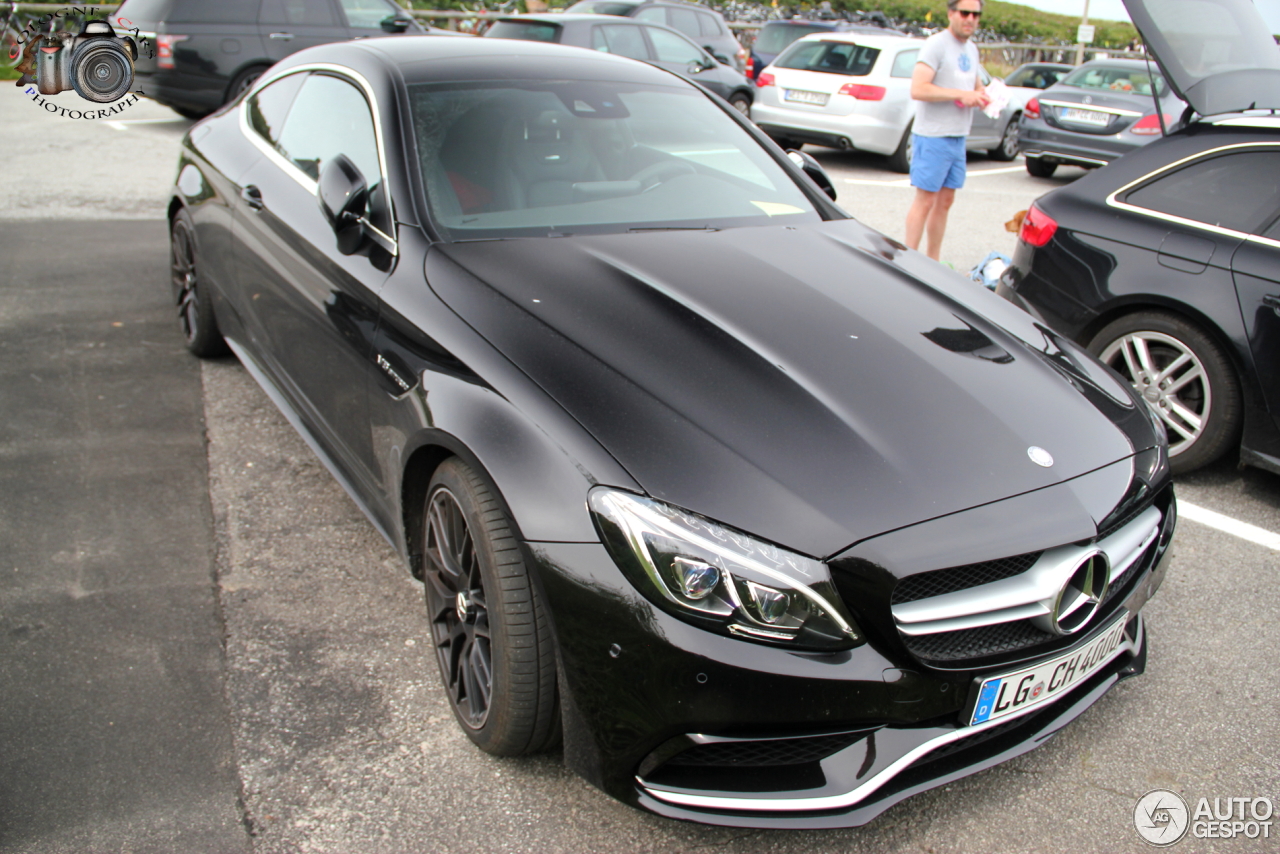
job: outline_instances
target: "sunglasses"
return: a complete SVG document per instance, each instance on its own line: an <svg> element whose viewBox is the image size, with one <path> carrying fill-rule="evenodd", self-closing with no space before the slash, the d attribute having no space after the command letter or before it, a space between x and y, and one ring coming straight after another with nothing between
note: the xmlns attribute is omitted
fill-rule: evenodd
<svg viewBox="0 0 1280 854"><path fill-rule="evenodd" d="M970 18L979 19L982 15L982 11L959 10L955 10L956 13L965 18Z"/></svg>

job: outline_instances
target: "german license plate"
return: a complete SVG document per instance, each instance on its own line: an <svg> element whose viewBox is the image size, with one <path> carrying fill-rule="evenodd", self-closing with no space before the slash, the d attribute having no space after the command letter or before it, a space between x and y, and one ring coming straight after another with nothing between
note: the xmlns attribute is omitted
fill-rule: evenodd
<svg viewBox="0 0 1280 854"><path fill-rule="evenodd" d="M815 92L803 90L796 90L786 89L784 92L784 99L788 101L810 104L821 106L825 106L828 101L829 95L825 93Z"/></svg>
<svg viewBox="0 0 1280 854"><path fill-rule="evenodd" d="M1111 119L1109 114L1097 111L1084 109L1065 108L1060 115L1061 120L1093 125L1103 127L1109 124Z"/></svg>
<svg viewBox="0 0 1280 854"><path fill-rule="evenodd" d="M983 680L978 689L978 697L971 716L970 725L997 720L1056 699L1119 655L1124 648L1125 628L1128 618L1127 612L1106 630L1084 647L1031 667Z"/></svg>

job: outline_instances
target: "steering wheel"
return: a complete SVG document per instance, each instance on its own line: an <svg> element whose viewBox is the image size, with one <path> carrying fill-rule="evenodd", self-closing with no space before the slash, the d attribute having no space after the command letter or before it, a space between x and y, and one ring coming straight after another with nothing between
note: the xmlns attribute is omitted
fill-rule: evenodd
<svg viewBox="0 0 1280 854"><path fill-rule="evenodd" d="M682 174L695 174L697 170L693 165L682 159L666 159L646 166L631 176L630 180L639 181L642 185L642 192L647 192L667 180Z"/></svg>

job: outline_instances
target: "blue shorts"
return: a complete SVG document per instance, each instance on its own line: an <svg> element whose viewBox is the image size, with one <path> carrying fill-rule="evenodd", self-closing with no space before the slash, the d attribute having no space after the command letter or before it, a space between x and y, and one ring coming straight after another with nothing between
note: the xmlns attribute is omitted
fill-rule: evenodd
<svg viewBox="0 0 1280 854"><path fill-rule="evenodd" d="M966 138L962 136L927 137L912 133L913 154L910 175L911 186L930 192L937 192L944 187L958 189L964 185L966 173Z"/></svg>

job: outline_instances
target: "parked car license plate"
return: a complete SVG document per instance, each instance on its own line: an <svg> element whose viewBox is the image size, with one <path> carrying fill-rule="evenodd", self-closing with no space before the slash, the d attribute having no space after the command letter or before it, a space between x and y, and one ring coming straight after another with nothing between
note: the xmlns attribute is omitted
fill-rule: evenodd
<svg viewBox="0 0 1280 854"><path fill-rule="evenodd" d="M1084 109L1065 108L1060 115L1060 120L1071 121L1098 126L1107 126L1112 118L1109 114L1097 111Z"/></svg>
<svg viewBox="0 0 1280 854"><path fill-rule="evenodd" d="M802 90L796 90L786 89L784 92L784 99L788 101L812 104L820 106L825 106L829 98L829 94Z"/></svg>
<svg viewBox="0 0 1280 854"><path fill-rule="evenodd" d="M1095 672L1118 655L1124 649L1125 627L1129 616L1126 612L1105 631L1084 647L1031 667L983 680L978 690L978 697L969 722L972 725L999 719L1055 699Z"/></svg>

